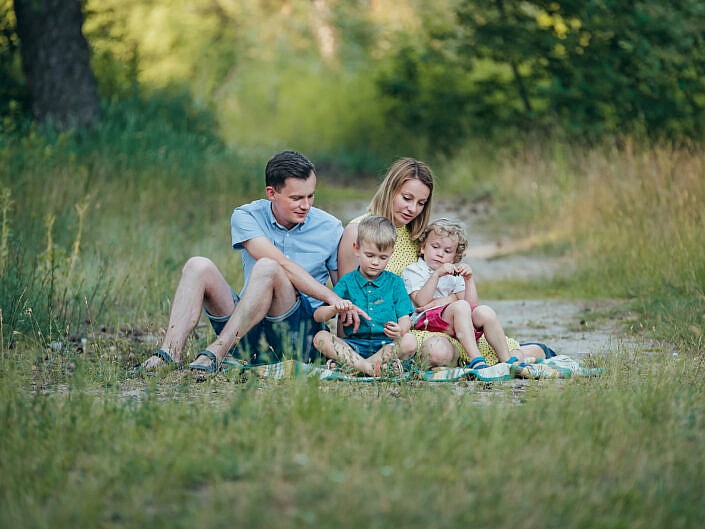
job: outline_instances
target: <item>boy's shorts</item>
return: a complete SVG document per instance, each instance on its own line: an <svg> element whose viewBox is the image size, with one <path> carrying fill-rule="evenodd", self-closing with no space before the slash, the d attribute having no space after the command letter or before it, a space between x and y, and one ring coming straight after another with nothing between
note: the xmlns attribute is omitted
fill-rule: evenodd
<svg viewBox="0 0 705 529"><path fill-rule="evenodd" d="M361 356L366 359L368 358L377 352L385 345L393 342L393 340L389 338L377 339L344 338L343 338L346 343L351 346L354 351Z"/></svg>
<svg viewBox="0 0 705 529"><path fill-rule="evenodd" d="M442 306L434 307L425 311L421 316L414 326L414 329L419 330L426 330L432 332L439 332L446 333L450 323L442 318L442 313L448 305L447 304ZM483 330L474 328L476 342L483 334ZM471 307L472 311L478 306L476 305Z"/></svg>
<svg viewBox="0 0 705 529"><path fill-rule="evenodd" d="M286 358L292 358L301 360L305 362L312 362L321 358L320 354L313 345L313 337L319 331L324 329L324 324L315 322L313 318L313 310L307 298L300 295L291 309L281 316L273 317L267 316L253 327L229 353L236 358L242 359L253 365L278 362ZM203 308L216 334L218 336L232 315L220 317L211 315ZM235 305L241 298L232 290Z"/></svg>

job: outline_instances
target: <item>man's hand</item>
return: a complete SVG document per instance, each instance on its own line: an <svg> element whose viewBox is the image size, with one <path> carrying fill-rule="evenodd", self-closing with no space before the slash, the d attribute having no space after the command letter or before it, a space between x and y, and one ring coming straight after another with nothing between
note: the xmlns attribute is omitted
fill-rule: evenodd
<svg viewBox="0 0 705 529"><path fill-rule="evenodd" d="M357 332L360 322L360 316L368 321L372 319L366 312L350 302L351 301L343 300L350 304L350 306L347 310L339 312L339 319L343 326L353 325L353 333Z"/></svg>
<svg viewBox="0 0 705 529"><path fill-rule="evenodd" d="M336 313L340 314L352 310L354 306L352 302L348 300L342 299L341 300L332 305L331 305L334 309Z"/></svg>

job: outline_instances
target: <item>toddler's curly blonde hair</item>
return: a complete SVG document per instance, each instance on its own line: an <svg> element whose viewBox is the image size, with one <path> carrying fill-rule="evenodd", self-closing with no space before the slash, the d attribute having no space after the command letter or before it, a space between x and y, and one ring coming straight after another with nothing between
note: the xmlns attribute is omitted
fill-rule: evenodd
<svg viewBox="0 0 705 529"><path fill-rule="evenodd" d="M419 239L419 252L424 245L430 233L434 233L441 237L452 237L457 239L457 245L454 263L459 263L464 256L468 246L468 242L463 227L458 223L445 218L438 218L431 222L422 233Z"/></svg>

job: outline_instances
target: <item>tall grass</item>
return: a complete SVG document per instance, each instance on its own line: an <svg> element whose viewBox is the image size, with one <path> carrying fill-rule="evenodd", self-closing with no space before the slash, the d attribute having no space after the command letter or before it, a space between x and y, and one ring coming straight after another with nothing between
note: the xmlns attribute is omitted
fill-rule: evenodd
<svg viewBox="0 0 705 529"><path fill-rule="evenodd" d="M556 144L527 147L518 151L500 150L490 155L471 151L443 165L441 171L449 189L459 196L482 197L494 202L496 214L492 219L495 229L572 255L575 266L570 275L560 277L552 284L538 288L554 291L560 286L566 296L615 297L630 299L640 315L638 326L659 338L677 342L677 347L696 352L702 349L705 326L705 154L700 146L678 147L669 145L641 146L627 141L619 144L590 148Z"/></svg>

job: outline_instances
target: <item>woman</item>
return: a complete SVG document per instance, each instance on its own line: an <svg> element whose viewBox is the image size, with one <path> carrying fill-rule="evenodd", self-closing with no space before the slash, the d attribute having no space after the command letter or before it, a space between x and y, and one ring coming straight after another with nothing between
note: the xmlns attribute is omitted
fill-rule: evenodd
<svg viewBox="0 0 705 529"><path fill-rule="evenodd" d="M423 162L410 158L403 158L396 161L390 168L375 194L368 208L368 214L379 215L390 219L397 228L397 242L387 265L386 269L398 274L407 266L418 261L418 239L428 225L430 219L434 177L429 167ZM459 361L464 364L468 356L458 341L442 333L413 330L419 345L420 356L427 360L430 366L451 365ZM356 268L357 262L353 249L353 243L357 238L357 224L366 214L351 221L345 229L338 247L338 273L340 277ZM537 344L521 345L522 357L545 358L546 353L542 346ZM478 341L478 347L490 365L497 362L497 355L482 336ZM513 351L521 347L514 339L507 338L509 350Z"/></svg>

